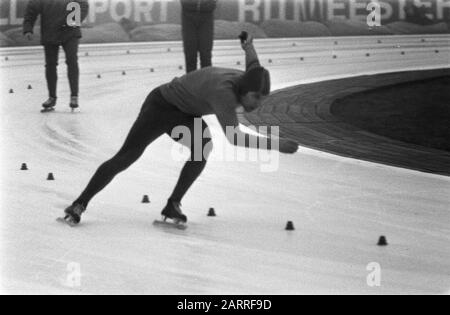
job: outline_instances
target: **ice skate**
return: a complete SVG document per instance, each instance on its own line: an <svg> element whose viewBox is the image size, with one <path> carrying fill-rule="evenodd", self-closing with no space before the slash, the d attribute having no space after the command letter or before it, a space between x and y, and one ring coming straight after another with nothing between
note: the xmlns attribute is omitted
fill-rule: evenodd
<svg viewBox="0 0 450 315"><path fill-rule="evenodd" d="M79 204L74 204L66 209L65 212L65 216L57 219L58 222L64 223L72 227L74 227L78 225L81 221L81 216L85 211L85 207Z"/></svg>
<svg viewBox="0 0 450 315"><path fill-rule="evenodd" d="M74 112L76 108L77 109L79 108L78 97L74 96L72 96L70 102L70 104L69 105L72 111L73 112Z"/></svg>
<svg viewBox="0 0 450 315"><path fill-rule="evenodd" d="M161 213L162 217L162 221L156 220L154 223L155 226L171 227L184 230L187 228L187 216L182 213L181 208L181 203L169 200L168 203Z"/></svg>
<svg viewBox="0 0 450 315"><path fill-rule="evenodd" d="M173 201L169 200L168 203L164 209L161 214L163 217L163 221L167 221L167 219L170 219L174 221L174 223L187 223L187 216L183 214L181 208L181 204L178 202Z"/></svg>
<svg viewBox="0 0 450 315"><path fill-rule="evenodd" d="M49 97L49 99L45 102L42 105L43 109L40 111L43 113L51 112L55 110L56 103L57 99L53 97Z"/></svg>

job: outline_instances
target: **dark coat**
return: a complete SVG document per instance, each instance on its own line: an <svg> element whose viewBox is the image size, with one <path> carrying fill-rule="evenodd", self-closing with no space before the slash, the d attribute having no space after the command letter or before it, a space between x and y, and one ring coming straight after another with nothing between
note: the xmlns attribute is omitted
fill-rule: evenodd
<svg viewBox="0 0 450 315"><path fill-rule="evenodd" d="M217 4L217 0L181 0L182 7L184 11L195 12L213 12L216 8Z"/></svg>
<svg viewBox="0 0 450 315"><path fill-rule="evenodd" d="M73 38L82 38L80 27L69 27L67 24L67 17L70 12L67 9L67 5L71 2L76 2L80 4L81 10L81 20L83 21L87 16L89 8L88 0L29 0L24 17L23 30L24 33L33 33L33 29L39 14L41 18L41 42L43 45L50 44L61 44Z"/></svg>

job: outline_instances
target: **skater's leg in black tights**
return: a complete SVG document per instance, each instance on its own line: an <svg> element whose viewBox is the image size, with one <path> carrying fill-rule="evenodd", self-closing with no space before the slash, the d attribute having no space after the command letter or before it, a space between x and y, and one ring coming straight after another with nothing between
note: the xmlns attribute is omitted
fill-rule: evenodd
<svg viewBox="0 0 450 315"><path fill-rule="evenodd" d="M205 168L207 163L207 160L213 148L211 137L209 130L205 131L208 127L206 123L201 119L202 124L202 128L204 136L201 143L196 144L196 138L194 132L194 128L192 124L187 126L191 131L192 138L190 142L191 155L191 159L187 161L181 173L177 184L170 198L170 200L177 202L181 202L186 193L201 174ZM200 146L203 153L199 156L195 154L196 145Z"/></svg>
<svg viewBox="0 0 450 315"><path fill-rule="evenodd" d="M57 78L58 80L57 71L58 61L59 49L59 45L54 45L48 44L44 46L45 56L46 78L49 95L49 97L56 98L57 96Z"/></svg>
<svg viewBox="0 0 450 315"><path fill-rule="evenodd" d="M110 160L101 165L90 182L87 187L78 199L73 204L80 204L87 208L88 204L92 198L102 190L113 180L116 175L125 170L130 166L141 156L145 149L141 147L139 148L129 148L128 150L124 150L120 152L114 157Z"/></svg>
<svg viewBox="0 0 450 315"><path fill-rule="evenodd" d="M170 198L171 201L181 202L181 201L187 192L193 184L201 174L206 167L207 161L187 161L181 173L177 184Z"/></svg>
<svg viewBox="0 0 450 315"><path fill-rule="evenodd" d="M149 96L144 104L138 119L130 132L124 145L117 155L110 160L106 162L99 168L87 187L74 204L81 204L86 208L91 199L111 182L116 175L126 169L136 161L142 154L145 151L146 147L164 133L171 134L173 128L180 126L187 126L191 132L191 141L187 145L191 150L193 156L191 160L186 163L181 173L179 180L171 197L175 201L180 201L205 168L207 159L212 150L211 136L209 132L207 124L200 118L191 117L182 112L164 100L159 90L155 90ZM195 123L196 120L200 122L201 130L203 130L204 139L196 144ZM195 148L197 144L200 148ZM177 139L177 141L184 142L181 140Z"/></svg>
<svg viewBox="0 0 450 315"><path fill-rule="evenodd" d="M159 137L166 132L164 114L152 109L150 102L155 102L159 100L151 94L146 101L139 117L133 126L122 148L113 158L101 165L89 183L87 187L80 196L74 203L83 205L86 208L93 197L106 187L112 181L116 175L125 170L138 160L145 150L147 146Z"/></svg>

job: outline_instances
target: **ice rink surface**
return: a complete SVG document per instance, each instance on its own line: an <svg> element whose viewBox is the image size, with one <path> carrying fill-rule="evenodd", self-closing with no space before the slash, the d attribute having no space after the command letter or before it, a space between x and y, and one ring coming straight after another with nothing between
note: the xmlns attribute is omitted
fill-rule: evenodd
<svg viewBox="0 0 450 315"><path fill-rule="evenodd" d="M163 137L149 147L144 156L93 200L80 226L74 229L57 224L54 220L79 194L100 164L118 151L148 92L182 73L183 56L180 43L157 43L137 45L83 46L80 51L81 75L81 113L71 114L68 108L69 93L63 57L60 62L59 103L56 113L45 115L38 113L46 95L42 49L0 49L2 82L1 149L1 284L3 293L122 294L239 294L356 293L370 294L425 293L437 294L448 293L450 288L450 178L348 159L304 148L292 156L280 155L278 170L268 173L260 171L266 162L220 162L218 156L223 148L229 149L214 117L206 118L215 133L213 158L205 172L183 202L183 208L190 220L188 231L155 228L152 224L159 214L175 184L183 162L173 160L171 152L177 148L168 137ZM427 37L426 42L414 37L401 37L365 38L321 39L256 41L261 62L271 70L275 88L340 76L411 69L448 67L449 56L448 37ZM244 58L237 42L224 41L216 43L215 62L218 66L244 68ZM367 279L375 270L371 266L381 266L381 286L369 286ZM379 235L386 235L389 247L377 247ZM296 230L290 233L284 230L287 221L294 221ZM218 217L206 217L209 207L215 207ZM141 204L142 195L150 195L151 204ZM56 181L46 181L48 172L54 172ZM21 163L27 163L29 171L19 171Z"/></svg>

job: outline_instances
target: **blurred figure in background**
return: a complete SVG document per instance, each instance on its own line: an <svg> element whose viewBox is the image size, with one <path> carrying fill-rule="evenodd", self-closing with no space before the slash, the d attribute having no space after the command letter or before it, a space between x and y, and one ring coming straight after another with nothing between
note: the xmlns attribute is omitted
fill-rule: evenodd
<svg viewBox="0 0 450 315"><path fill-rule="evenodd" d="M74 109L79 107L78 101L79 83L78 48L81 35L80 26L69 26L67 22L68 16L71 12L67 5L75 2L79 4L80 8L81 23L87 16L89 7L88 0L29 0L24 17L23 30L24 35L32 41L34 25L39 15L41 19L41 42L44 47L46 67L46 77L49 95L49 99L42 105L44 107L43 112L52 111L56 105L57 97L57 70L60 45L62 46L66 56L66 61L71 92L70 108Z"/></svg>
<svg viewBox="0 0 450 315"><path fill-rule="evenodd" d="M427 9L424 5L420 6L416 5L417 4L413 1L408 1L405 5L404 9L406 17L405 21L412 23L422 25L429 25L433 24L433 22L427 15Z"/></svg>
<svg viewBox="0 0 450 315"><path fill-rule="evenodd" d="M212 54L214 35L214 14L217 4L217 0L181 0L182 10L182 31L186 64L186 69L187 73L197 70L197 64L198 56L200 53L200 60L201 68L212 66Z"/></svg>

